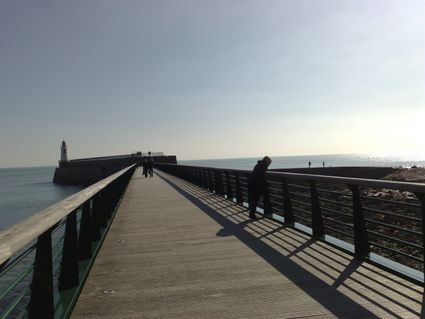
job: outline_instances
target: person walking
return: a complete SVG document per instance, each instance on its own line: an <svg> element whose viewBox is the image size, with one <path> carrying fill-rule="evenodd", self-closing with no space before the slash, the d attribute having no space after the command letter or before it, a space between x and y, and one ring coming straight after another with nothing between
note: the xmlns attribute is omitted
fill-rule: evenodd
<svg viewBox="0 0 425 319"><path fill-rule="evenodd" d="M153 176L153 159L152 157L148 157L148 173L151 179Z"/></svg>
<svg viewBox="0 0 425 319"><path fill-rule="evenodd" d="M258 161L251 174L248 179L248 195L249 213L249 217L255 219L256 217L255 212L256 214L256 209L259 198L264 195L264 191L266 187L266 172L272 161L270 157L266 156L263 159Z"/></svg>
<svg viewBox="0 0 425 319"><path fill-rule="evenodd" d="M149 166L148 162L147 157L143 157L142 163L143 169L143 174L145 177L146 178L147 178L148 172L148 166Z"/></svg>

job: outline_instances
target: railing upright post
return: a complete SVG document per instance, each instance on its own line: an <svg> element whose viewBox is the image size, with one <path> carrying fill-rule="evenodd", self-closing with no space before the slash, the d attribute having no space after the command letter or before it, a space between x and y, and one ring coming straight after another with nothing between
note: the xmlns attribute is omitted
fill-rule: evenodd
<svg viewBox="0 0 425 319"><path fill-rule="evenodd" d="M82 209L80 225L79 238L78 242L79 246L79 260L85 260L91 258L92 254L91 233L91 229L90 206L90 201L88 200L83 204Z"/></svg>
<svg viewBox="0 0 425 319"><path fill-rule="evenodd" d="M198 186L202 186L202 182L201 173L200 175L201 171L200 169L196 169L196 182Z"/></svg>
<svg viewBox="0 0 425 319"><path fill-rule="evenodd" d="M236 173L236 200L238 204L242 204L243 202L243 194L241 188L240 178L240 174L238 173Z"/></svg>
<svg viewBox="0 0 425 319"><path fill-rule="evenodd" d="M52 227L38 237L31 289L31 295L28 310L28 319L54 319L54 299L52 253L52 233L53 227Z"/></svg>
<svg viewBox="0 0 425 319"><path fill-rule="evenodd" d="M212 175L212 171L209 170L207 171L208 175L208 183L209 191L212 192L214 191L213 179L211 175Z"/></svg>
<svg viewBox="0 0 425 319"><path fill-rule="evenodd" d="M76 211L74 211L67 216L66 223L62 256L60 272L59 281L59 290L62 291L78 286L79 282L79 262L78 251L77 228L77 224Z"/></svg>
<svg viewBox="0 0 425 319"><path fill-rule="evenodd" d="M288 225L294 225L295 221L294 215L293 213L291 199L288 184L285 178L281 180L282 186L283 203L284 213L284 223Z"/></svg>
<svg viewBox="0 0 425 319"><path fill-rule="evenodd" d="M348 188L352 191L353 209L353 222L354 236L355 256L359 258L363 258L367 256L370 252L370 247L363 213L359 188L357 185L348 185Z"/></svg>
<svg viewBox="0 0 425 319"><path fill-rule="evenodd" d="M222 175L221 170L216 169L214 172L214 176L215 192L216 195L224 195L223 183L222 179Z"/></svg>
<svg viewBox="0 0 425 319"><path fill-rule="evenodd" d="M232 186L230 179L230 175L228 171L226 171L226 191L227 199L229 199L233 201L234 196Z"/></svg>
<svg viewBox="0 0 425 319"><path fill-rule="evenodd" d="M100 240L101 235L100 228L101 230L100 215L100 203L99 194L96 194L93 198L92 203L91 224L92 228L91 229L92 241L96 241Z"/></svg>
<svg viewBox="0 0 425 319"><path fill-rule="evenodd" d="M202 170L203 180L203 185L205 189L209 189L209 185L208 174L207 176L208 172L208 171L204 169Z"/></svg>
<svg viewBox="0 0 425 319"><path fill-rule="evenodd" d="M272 205L270 200L269 191L267 184L267 181L266 184L264 187L263 194L262 199L263 197L263 206L264 214L267 215L271 215L272 213Z"/></svg>
<svg viewBox="0 0 425 319"><path fill-rule="evenodd" d="M107 224L107 198L106 189L103 189L103 190L99 192L99 201L100 199L99 212L100 224L101 228L105 228Z"/></svg>
<svg viewBox="0 0 425 319"><path fill-rule="evenodd" d="M313 237L318 238L323 237L325 234L322 216L321 212L319 199L317 191L316 184L314 181L308 181L309 185L310 185L311 197L312 219L312 225Z"/></svg>
<svg viewBox="0 0 425 319"><path fill-rule="evenodd" d="M417 197L421 204L422 218L422 242L423 250L422 248L423 256L423 267L422 271L424 271L425 265L425 193L415 193L416 198Z"/></svg>

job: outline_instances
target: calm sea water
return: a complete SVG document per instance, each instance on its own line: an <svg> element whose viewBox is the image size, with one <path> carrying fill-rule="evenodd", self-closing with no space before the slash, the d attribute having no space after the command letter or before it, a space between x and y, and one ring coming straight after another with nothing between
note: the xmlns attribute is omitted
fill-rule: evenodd
<svg viewBox="0 0 425 319"><path fill-rule="evenodd" d="M62 199L67 197L79 191L81 187L55 185L52 181L54 173L55 167L33 167L31 168L22 168L0 169L0 230L5 228L35 213L48 207Z"/></svg>
<svg viewBox="0 0 425 319"><path fill-rule="evenodd" d="M286 156L272 157L273 162L269 168L299 168L308 167L308 163L311 162L312 167L322 167L324 161L327 167L332 166L385 166L408 167L416 166L421 167L425 167L425 157L414 156L408 157L383 156L357 155L338 154L340 155L319 155L297 156ZM179 164L186 165L240 169L252 169L256 163L261 157L255 158L250 158L221 159L201 160L191 160L179 161Z"/></svg>
<svg viewBox="0 0 425 319"><path fill-rule="evenodd" d="M78 187L54 185L52 182L55 167L34 167L32 168L22 168L0 169L0 230L5 228L35 213L82 189ZM311 156L295 156L273 157L273 162L270 168L288 168L307 167L310 160L312 167L321 166L324 161L326 166L400 166L405 167L418 166L425 167L425 158L379 157L360 155L315 155ZM179 161L179 164L212 167L243 169L252 169L259 158L239 158L235 159L223 159Z"/></svg>

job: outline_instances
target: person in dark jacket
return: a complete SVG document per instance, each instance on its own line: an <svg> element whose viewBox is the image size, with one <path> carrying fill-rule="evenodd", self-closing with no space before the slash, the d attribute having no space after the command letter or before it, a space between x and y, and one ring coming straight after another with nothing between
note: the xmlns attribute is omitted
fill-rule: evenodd
<svg viewBox="0 0 425 319"><path fill-rule="evenodd" d="M248 179L248 195L249 213L249 217L254 219L256 218L255 214L257 205L259 198L263 195L266 184L266 179L265 175L268 168L272 161L270 157L265 156L262 160L258 161L251 174Z"/></svg>
<svg viewBox="0 0 425 319"><path fill-rule="evenodd" d="M143 169L143 174L145 177L146 178L148 174L148 169L149 165L147 157L143 157L142 163Z"/></svg>

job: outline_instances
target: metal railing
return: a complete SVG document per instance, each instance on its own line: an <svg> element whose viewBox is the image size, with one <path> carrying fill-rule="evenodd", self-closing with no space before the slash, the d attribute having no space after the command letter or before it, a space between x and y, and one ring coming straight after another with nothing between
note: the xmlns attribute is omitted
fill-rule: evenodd
<svg viewBox="0 0 425 319"><path fill-rule="evenodd" d="M67 318L70 314L113 217L128 184L135 169L134 164L22 221L0 232L0 318L35 318L40 319Z"/></svg>
<svg viewBox="0 0 425 319"><path fill-rule="evenodd" d="M370 261L415 282L423 282L424 260L424 248L425 184L353 178L334 177L306 174L275 172L266 172L266 186L259 211L290 226L303 230L315 238L324 240L351 253L358 258ZM248 200L247 179L251 172L246 170L240 170L166 164L155 164L156 168L200 186L237 203L245 205Z"/></svg>

